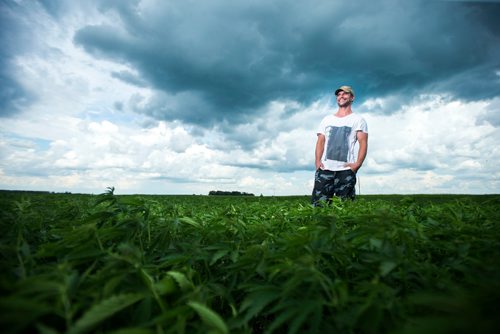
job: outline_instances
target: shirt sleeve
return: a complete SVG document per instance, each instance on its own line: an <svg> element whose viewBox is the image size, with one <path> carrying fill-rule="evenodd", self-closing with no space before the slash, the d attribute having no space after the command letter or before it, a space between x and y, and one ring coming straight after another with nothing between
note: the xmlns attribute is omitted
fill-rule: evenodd
<svg viewBox="0 0 500 334"><path fill-rule="evenodd" d="M367 123L364 118L360 118L357 123L355 129L357 131L361 131L365 133L368 133L368 128Z"/></svg>
<svg viewBox="0 0 500 334"><path fill-rule="evenodd" d="M326 116L320 123L317 129L317 134L321 134L325 135L325 131L326 125L325 127L326 118Z"/></svg>

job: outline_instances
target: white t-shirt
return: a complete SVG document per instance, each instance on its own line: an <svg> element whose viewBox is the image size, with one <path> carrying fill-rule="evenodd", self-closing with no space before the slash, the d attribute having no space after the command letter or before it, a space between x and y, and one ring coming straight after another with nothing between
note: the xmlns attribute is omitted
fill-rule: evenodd
<svg viewBox="0 0 500 334"><path fill-rule="evenodd" d="M350 168L343 166L347 163L354 163L357 159L356 145L357 141L357 131L368 133L367 123L361 116L352 113L344 117L338 117L333 115L329 115L323 118L316 133L325 135L325 145L323 155L320 161L324 164L324 169L334 171L347 170Z"/></svg>

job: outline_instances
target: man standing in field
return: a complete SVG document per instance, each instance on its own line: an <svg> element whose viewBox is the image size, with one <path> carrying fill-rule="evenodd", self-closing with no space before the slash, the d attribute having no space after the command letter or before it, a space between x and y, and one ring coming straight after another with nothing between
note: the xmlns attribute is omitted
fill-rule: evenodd
<svg viewBox="0 0 500 334"><path fill-rule="evenodd" d="M331 198L335 196L345 199L355 199L356 173L362 165L367 153L368 135L367 123L361 116L354 114L351 107L356 95L350 86L342 86L335 91L338 107L336 114L325 116L317 129L317 140L315 152L315 165L316 169L314 189L312 195L312 204L316 206L331 202ZM359 151L355 156L355 144L359 142Z"/></svg>

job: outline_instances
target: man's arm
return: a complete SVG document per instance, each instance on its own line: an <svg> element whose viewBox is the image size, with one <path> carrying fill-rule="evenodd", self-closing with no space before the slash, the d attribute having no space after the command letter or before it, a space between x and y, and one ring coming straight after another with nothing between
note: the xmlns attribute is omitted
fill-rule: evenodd
<svg viewBox="0 0 500 334"><path fill-rule="evenodd" d="M355 172L357 172L362 165L365 159L367 154L368 138L368 133L360 131L357 131L356 136L357 136L357 140L359 144L359 148L357 160L355 163L351 163L345 165L348 166Z"/></svg>
<svg viewBox="0 0 500 334"><path fill-rule="evenodd" d="M324 168L323 164L321 161L322 156L324 151L325 141L325 135L323 134L318 133L318 135L315 152L315 162L316 170Z"/></svg>

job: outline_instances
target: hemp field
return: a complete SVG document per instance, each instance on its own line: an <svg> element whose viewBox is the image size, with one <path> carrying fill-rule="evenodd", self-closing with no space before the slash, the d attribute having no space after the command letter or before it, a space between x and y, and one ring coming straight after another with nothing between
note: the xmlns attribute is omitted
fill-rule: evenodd
<svg viewBox="0 0 500 334"><path fill-rule="evenodd" d="M60 194L0 191L0 327L3 333L340 333L494 333L500 329L497 307L500 301L500 195L470 196L441 195L411 196L359 196L355 202L335 202L328 208L311 208L308 197L255 197L116 195L111 190L99 195Z"/></svg>

